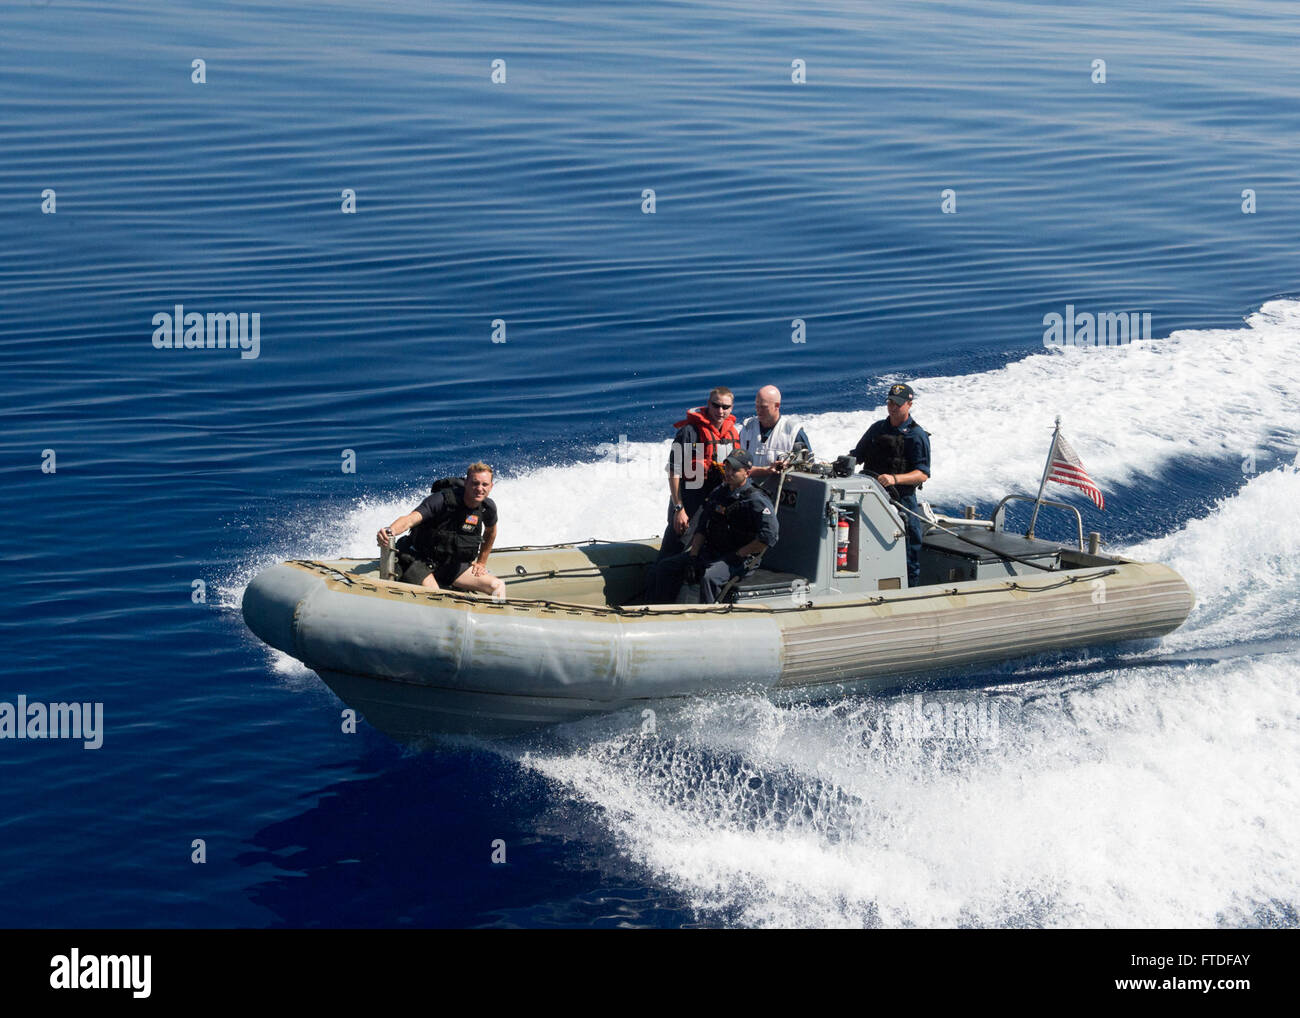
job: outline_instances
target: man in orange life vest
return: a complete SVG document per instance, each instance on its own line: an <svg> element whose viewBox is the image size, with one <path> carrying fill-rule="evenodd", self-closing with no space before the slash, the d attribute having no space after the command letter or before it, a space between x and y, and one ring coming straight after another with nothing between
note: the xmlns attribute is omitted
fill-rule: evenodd
<svg viewBox="0 0 1300 1018"><path fill-rule="evenodd" d="M659 554L659 560L684 552L685 548L682 537L695 513L702 507L709 494L724 480L721 463L740 439L732 409L735 397L727 387L716 387L710 392L706 405L688 411L685 418L675 424L677 431L672 443L668 465L670 501L668 519Z"/></svg>

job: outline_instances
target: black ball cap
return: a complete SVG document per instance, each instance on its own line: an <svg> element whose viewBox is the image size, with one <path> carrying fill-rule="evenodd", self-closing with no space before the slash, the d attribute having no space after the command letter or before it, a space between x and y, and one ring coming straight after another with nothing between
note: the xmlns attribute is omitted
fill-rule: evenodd
<svg viewBox="0 0 1300 1018"><path fill-rule="evenodd" d="M724 461L724 465L730 466L734 469L751 469L753 464L752 459L748 452L742 449L735 449L728 455Z"/></svg>
<svg viewBox="0 0 1300 1018"><path fill-rule="evenodd" d="M900 406L914 399L914 393L912 389L909 385L902 383L897 383L890 387L888 394L888 401Z"/></svg>

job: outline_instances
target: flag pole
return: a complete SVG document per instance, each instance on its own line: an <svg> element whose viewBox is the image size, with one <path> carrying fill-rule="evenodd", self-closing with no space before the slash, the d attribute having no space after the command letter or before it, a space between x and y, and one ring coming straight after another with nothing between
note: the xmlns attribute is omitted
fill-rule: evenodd
<svg viewBox="0 0 1300 1018"><path fill-rule="evenodd" d="M1048 454L1035 503L1032 517L1026 534L1026 538L1033 538L1036 521L1042 501L1044 491L1055 452L1060 429L1061 419L1058 414L1055 419L1055 425L1052 442Z"/></svg>

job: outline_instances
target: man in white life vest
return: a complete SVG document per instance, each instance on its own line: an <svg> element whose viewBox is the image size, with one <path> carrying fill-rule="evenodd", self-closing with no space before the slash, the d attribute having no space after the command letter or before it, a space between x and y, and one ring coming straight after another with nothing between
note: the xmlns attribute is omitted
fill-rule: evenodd
<svg viewBox="0 0 1300 1018"><path fill-rule="evenodd" d="M755 401L756 416L745 419L740 431L740 445L750 456L754 465L750 478L760 481L779 472L797 443L812 452L806 433L791 418L780 415L781 393L775 386L769 385L758 390Z"/></svg>

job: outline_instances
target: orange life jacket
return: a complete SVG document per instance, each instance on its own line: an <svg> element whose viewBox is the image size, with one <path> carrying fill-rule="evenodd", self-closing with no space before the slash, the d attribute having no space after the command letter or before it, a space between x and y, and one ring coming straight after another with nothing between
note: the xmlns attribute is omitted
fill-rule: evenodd
<svg viewBox="0 0 1300 1018"><path fill-rule="evenodd" d="M698 440L691 445L692 476L705 477L712 473L721 476L720 460L725 458L740 441L734 415L728 414L716 429L703 406L688 411L685 419L675 423L674 427L679 429L689 424L694 427ZM719 445L725 446L721 451Z"/></svg>

